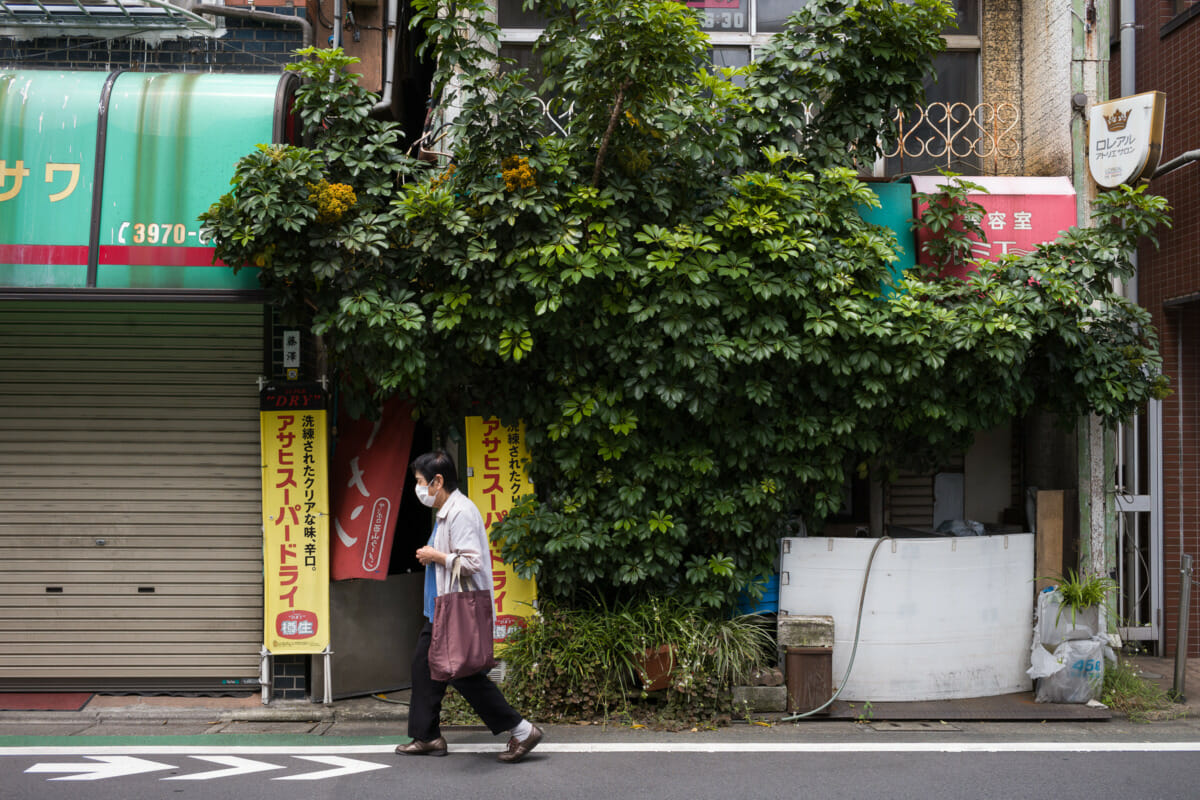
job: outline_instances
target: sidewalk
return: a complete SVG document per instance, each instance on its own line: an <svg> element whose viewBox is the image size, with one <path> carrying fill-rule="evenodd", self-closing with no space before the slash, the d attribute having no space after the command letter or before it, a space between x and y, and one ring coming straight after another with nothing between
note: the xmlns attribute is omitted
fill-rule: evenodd
<svg viewBox="0 0 1200 800"><path fill-rule="evenodd" d="M235 697L120 696L95 695L79 711L0 711L0 737L190 736L220 734L251 734L370 737L406 741L408 691L346 699L324 704L302 700L274 701L264 706L258 694ZM1077 733L1085 727L1105 732L1149 733L1157 728L1189 740L1200 740L1200 659L1191 659L1186 667L1187 717L1160 723L1133 724L1119 714L1106 711L1100 715L1085 706L1034 704L1029 694L973 700L911 703L875 703L865 714L860 703L821 719L812 718L793 724L780 722L786 714L754 714L755 725L738 722L723 730L730 736L749 729L758 735L801 736L867 726L879 730L921 730L914 720L938 722L941 730L959 730L975 724L1014 733L1040 729L1042 735L1053 736L1055 729ZM1174 660L1142 656L1134 659L1144 677L1169 690L1173 683ZM557 738L645 733L620 726L566 725L555 726ZM445 726L463 736L477 728Z"/></svg>
<svg viewBox="0 0 1200 800"><path fill-rule="evenodd" d="M1176 664L1174 658L1160 658L1148 656L1127 657L1137 666L1142 677L1154 683L1165 691L1171 690L1174 685ZM1184 691L1188 716L1194 718L1200 717L1200 658L1188 658L1185 665Z"/></svg>

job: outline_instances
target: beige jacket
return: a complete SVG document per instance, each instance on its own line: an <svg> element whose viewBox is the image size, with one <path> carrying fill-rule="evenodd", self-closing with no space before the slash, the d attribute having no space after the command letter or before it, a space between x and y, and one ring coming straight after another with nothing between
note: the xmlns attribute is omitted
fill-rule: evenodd
<svg viewBox="0 0 1200 800"><path fill-rule="evenodd" d="M456 560L460 562L461 589L476 589L487 590L492 599L492 612L495 616L494 589L490 549L482 515L472 501L456 489L436 512L437 526L433 547L448 556L446 565L436 564L436 586L439 597L450 590L451 571Z"/></svg>

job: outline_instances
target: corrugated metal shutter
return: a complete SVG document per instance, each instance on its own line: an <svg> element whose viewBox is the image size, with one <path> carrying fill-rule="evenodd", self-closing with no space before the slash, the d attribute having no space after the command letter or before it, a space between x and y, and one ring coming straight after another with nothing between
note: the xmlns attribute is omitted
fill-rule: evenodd
<svg viewBox="0 0 1200 800"><path fill-rule="evenodd" d="M904 470L900 470L895 480L886 486L885 501L888 513L889 524L917 530L930 531L934 529L935 472L920 473ZM963 472L964 454L952 454L938 471L953 472Z"/></svg>
<svg viewBox="0 0 1200 800"><path fill-rule="evenodd" d="M205 689L256 676L261 643L262 575L257 377L262 373L262 308L256 304L72 302L23 301L0 304L0 642L0 688L89 685L148 690Z"/></svg>
<svg viewBox="0 0 1200 800"><path fill-rule="evenodd" d="M902 470L893 482L888 484L886 500L888 507L890 524L902 527L923 530L931 530L933 526L933 475L929 473L920 474Z"/></svg>

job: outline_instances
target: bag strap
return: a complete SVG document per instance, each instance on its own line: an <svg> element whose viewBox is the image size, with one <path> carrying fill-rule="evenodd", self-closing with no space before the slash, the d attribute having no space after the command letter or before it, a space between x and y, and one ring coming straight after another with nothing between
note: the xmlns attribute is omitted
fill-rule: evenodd
<svg viewBox="0 0 1200 800"><path fill-rule="evenodd" d="M453 566L450 572L450 581L448 587L448 591L453 592L461 591L461 557L456 555Z"/></svg>

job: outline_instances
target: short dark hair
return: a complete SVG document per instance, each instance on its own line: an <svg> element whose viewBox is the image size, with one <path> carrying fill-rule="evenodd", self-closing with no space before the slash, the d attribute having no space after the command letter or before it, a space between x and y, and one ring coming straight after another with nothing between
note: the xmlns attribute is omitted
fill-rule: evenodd
<svg viewBox="0 0 1200 800"><path fill-rule="evenodd" d="M454 462L446 452L441 450L436 450L424 454L416 458L412 463L411 468L414 474L418 474L428 482L437 475L442 475L444 487L447 492L454 492L458 487L458 480L456 468Z"/></svg>

